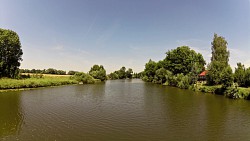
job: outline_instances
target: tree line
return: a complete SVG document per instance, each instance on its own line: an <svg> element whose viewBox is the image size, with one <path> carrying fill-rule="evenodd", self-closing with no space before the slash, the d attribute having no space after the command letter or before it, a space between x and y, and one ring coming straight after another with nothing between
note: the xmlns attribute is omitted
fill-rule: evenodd
<svg viewBox="0 0 250 141"><path fill-rule="evenodd" d="M94 79L98 79L102 81L109 79L122 79L141 78L145 81L173 86L176 86L182 88L188 88L197 82L198 76L202 71L207 70L206 79L207 85L211 86L218 85L222 85L223 88L227 88L235 85L241 87L250 87L250 68L245 68L244 64L238 63L235 69L235 73L233 73L232 69L228 62L229 60L230 53L227 47L228 44L224 37L214 34L213 41L211 42L212 48L211 46L212 54L211 61L205 69L206 62L201 54L194 51L187 46L182 46L175 49L170 50L166 52L166 57L162 60L156 62L150 59L145 65L144 71L140 73L133 73L133 70L131 68L127 69L124 67L107 75L106 71L102 65L94 65L87 74ZM0 27L0 78L5 77L13 78L17 77L19 73L28 73L51 74L56 74L65 75L66 71L61 70L57 70L52 68L40 70L41 69L19 69L20 63L22 60L22 56L23 54L19 37L17 33L11 30L1 29ZM70 71L66 74L73 75L81 72L74 71Z"/></svg>
<svg viewBox="0 0 250 141"><path fill-rule="evenodd" d="M190 49L190 47L186 46L181 46L166 52L166 56L164 59L157 62L153 61L150 59L148 63L145 64L145 67L142 78L144 81L173 86L175 86L186 89L187 88L193 83L195 83L198 79L198 74L204 70L205 70L204 66L206 63L203 57L200 53L196 53L195 51Z"/></svg>
<svg viewBox="0 0 250 141"><path fill-rule="evenodd" d="M166 56L164 59L157 62L150 60L145 64L145 68L141 76L142 80L149 82L173 86L181 88L186 89L190 88L195 90L198 82L200 73L206 70L206 83L201 85L209 87L200 87L201 89L212 89L208 91L220 94L224 94L231 98L240 98L238 97L250 98L250 93L237 87L250 87L250 68L245 68L244 64L238 63L234 73L233 72L229 62L230 53L227 47L228 44L224 37L214 34L213 40L211 44L212 55L210 64L209 62L206 69L205 66L206 63L202 55L192 50L187 46L182 46L175 49L170 50L166 52ZM205 92L208 90L204 90Z"/></svg>
<svg viewBox="0 0 250 141"><path fill-rule="evenodd" d="M45 74L49 74L62 75L66 75L66 71L54 69L55 68L50 68L48 69L41 69L43 70L39 69L20 69L19 72L22 73L30 73Z"/></svg>
<svg viewBox="0 0 250 141"><path fill-rule="evenodd" d="M122 67L118 70L113 72L108 75L108 78L112 80L121 79L132 79L133 77L133 70L130 68L129 67L126 71L126 67L122 66L124 67Z"/></svg>

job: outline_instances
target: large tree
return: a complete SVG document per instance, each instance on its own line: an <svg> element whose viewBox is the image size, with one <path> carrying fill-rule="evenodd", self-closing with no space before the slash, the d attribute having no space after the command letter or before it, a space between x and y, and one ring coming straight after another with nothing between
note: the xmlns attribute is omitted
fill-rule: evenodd
<svg viewBox="0 0 250 141"><path fill-rule="evenodd" d="M96 79L100 79L102 81L106 80L107 76L106 78L106 71L102 65L98 66L100 65L94 65L89 72L89 73L92 77Z"/></svg>
<svg viewBox="0 0 250 141"><path fill-rule="evenodd" d="M182 46L180 47L175 48L177 49L170 50L166 53L166 57L161 64L165 69L170 71L174 74L178 74L182 73L185 75L191 72L194 68L195 65L196 72L197 71L201 72L204 67L205 63L206 64L204 59L202 55L200 53L196 53L193 49L192 51L188 46Z"/></svg>
<svg viewBox="0 0 250 141"><path fill-rule="evenodd" d="M23 54L21 47L21 45L18 34L15 32L11 30L1 29L0 27L0 77L8 77L13 78L18 75L18 70L20 65L20 61L22 61L22 58L21 58Z"/></svg>
<svg viewBox="0 0 250 141"><path fill-rule="evenodd" d="M126 72L126 78L132 79L133 71L130 67Z"/></svg>
<svg viewBox="0 0 250 141"><path fill-rule="evenodd" d="M121 69L117 71L118 73L119 80L120 79L125 79L126 77L126 67L122 66L124 67L120 68Z"/></svg>
<svg viewBox="0 0 250 141"><path fill-rule="evenodd" d="M224 68L225 69L229 70L228 66L230 65L228 64L229 58L229 52L227 48L227 44L228 44L224 37L220 36L219 36L216 34L214 34L213 42L211 43L212 47L212 53L211 62L208 66L208 72L206 76L207 76L207 83L210 85L216 85L221 84L225 81L222 81L224 76L225 75L221 75L223 71L224 72L225 72Z"/></svg>
<svg viewBox="0 0 250 141"><path fill-rule="evenodd" d="M157 68L158 70L158 66L156 62L151 60L151 58L148 63L145 64L145 68L143 73L144 73L143 81L144 80L145 81L152 82L155 75L156 73Z"/></svg>

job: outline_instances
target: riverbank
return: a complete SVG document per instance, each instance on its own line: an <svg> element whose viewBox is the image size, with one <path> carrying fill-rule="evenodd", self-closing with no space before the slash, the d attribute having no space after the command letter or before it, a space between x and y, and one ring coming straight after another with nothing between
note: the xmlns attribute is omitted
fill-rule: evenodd
<svg viewBox="0 0 250 141"><path fill-rule="evenodd" d="M214 86L210 86L198 84L195 84L193 88L192 88L194 91L198 91L206 93L211 93L221 95L223 95L229 98L236 99L245 99L249 100L250 98L250 88L238 87L233 87L225 88L223 89L221 85Z"/></svg>
<svg viewBox="0 0 250 141"><path fill-rule="evenodd" d="M5 78L0 79L0 92L9 91L23 90L27 90L42 87L49 87L65 85L80 84L88 84L99 83L102 81L98 79L95 79L87 74L81 73L80 73L77 75L63 75L43 74L34 74L22 73L19 79L15 79Z"/></svg>
<svg viewBox="0 0 250 141"><path fill-rule="evenodd" d="M25 89L43 87L56 86L74 84L78 84L78 81L75 80L70 78L70 76L61 76L45 75L47 76L38 77L34 77L22 79L12 79L6 78L0 79L0 91L13 90Z"/></svg>

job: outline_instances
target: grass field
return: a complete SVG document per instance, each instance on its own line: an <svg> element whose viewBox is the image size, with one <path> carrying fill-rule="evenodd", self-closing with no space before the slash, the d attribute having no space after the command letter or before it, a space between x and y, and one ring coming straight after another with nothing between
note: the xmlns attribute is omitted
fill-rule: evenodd
<svg viewBox="0 0 250 141"><path fill-rule="evenodd" d="M15 89L32 88L42 87L55 86L73 84L78 84L78 82L76 80L70 79L70 75L51 75L47 74L45 75L30 75L31 78L21 79L12 79L6 78L0 79L0 90Z"/></svg>

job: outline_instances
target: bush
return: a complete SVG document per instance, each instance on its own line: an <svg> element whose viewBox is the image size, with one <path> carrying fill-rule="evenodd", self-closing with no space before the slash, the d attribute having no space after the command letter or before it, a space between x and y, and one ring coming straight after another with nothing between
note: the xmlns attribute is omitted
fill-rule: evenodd
<svg viewBox="0 0 250 141"><path fill-rule="evenodd" d="M73 76L71 78L79 82L80 83L88 84L92 84L95 83L95 79L91 76L88 74L82 73L84 72L81 72L77 73Z"/></svg>
<svg viewBox="0 0 250 141"><path fill-rule="evenodd" d="M224 93L225 96L229 98L235 99L242 98L242 96L237 88L227 88Z"/></svg>
<svg viewBox="0 0 250 141"><path fill-rule="evenodd" d="M187 75L183 75L181 72L181 74L177 74L177 87L181 88L182 89L188 89L190 85L188 84L190 84L189 77Z"/></svg>
<svg viewBox="0 0 250 141"><path fill-rule="evenodd" d="M216 92L216 90L217 92L219 88L220 90L220 86L201 86L199 89L199 91L207 93L214 93L215 95Z"/></svg>

